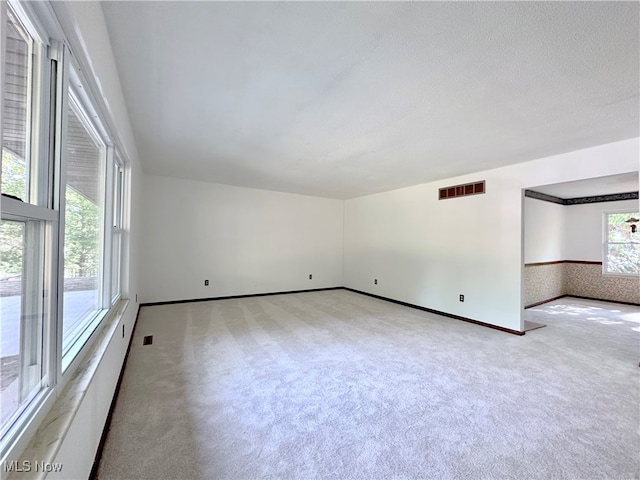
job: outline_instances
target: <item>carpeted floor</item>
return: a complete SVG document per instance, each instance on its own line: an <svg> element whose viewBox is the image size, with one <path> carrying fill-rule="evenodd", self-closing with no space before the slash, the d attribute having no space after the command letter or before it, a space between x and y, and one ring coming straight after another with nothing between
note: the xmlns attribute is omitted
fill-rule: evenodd
<svg viewBox="0 0 640 480"><path fill-rule="evenodd" d="M341 290L149 307L142 308L98 474L100 479L428 479L562 479L639 479L640 447L640 367L640 313L637 307L567 298L527 310L527 320L548 325L520 337ZM153 345L143 346L143 336L153 335Z"/></svg>

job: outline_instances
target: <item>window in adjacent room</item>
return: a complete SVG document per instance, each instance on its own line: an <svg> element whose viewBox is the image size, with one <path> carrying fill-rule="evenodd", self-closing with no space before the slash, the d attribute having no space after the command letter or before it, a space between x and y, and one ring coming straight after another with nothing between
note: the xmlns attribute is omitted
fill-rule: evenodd
<svg viewBox="0 0 640 480"><path fill-rule="evenodd" d="M607 212L604 216L604 224L605 228L604 237L604 253L603 270L605 274L628 275L638 275L640 263L640 215L638 211L627 212Z"/></svg>

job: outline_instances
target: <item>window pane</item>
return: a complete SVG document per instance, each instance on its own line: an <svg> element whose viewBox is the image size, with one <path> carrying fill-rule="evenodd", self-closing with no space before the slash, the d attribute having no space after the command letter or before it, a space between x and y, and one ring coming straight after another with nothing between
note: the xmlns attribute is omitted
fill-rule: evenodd
<svg viewBox="0 0 640 480"><path fill-rule="evenodd" d="M639 274L640 250L640 244L636 243L634 244L628 243L626 244L608 244L607 261L607 267L608 273L635 274Z"/></svg>
<svg viewBox="0 0 640 480"><path fill-rule="evenodd" d="M5 425L6 421L19 409L19 387L21 330L20 326L22 313L22 280L24 249L24 223L3 221L0 227L1 268L0 289L0 300L2 343L0 371L2 424Z"/></svg>
<svg viewBox="0 0 640 480"><path fill-rule="evenodd" d="M30 105L31 75L31 56L32 40L8 7L7 12L6 37L6 49L3 56L4 65L2 129L3 133L2 144L2 182L1 189L3 193L15 196L24 201L29 201L29 190L28 186L29 170Z"/></svg>
<svg viewBox="0 0 640 480"><path fill-rule="evenodd" d="M123 170L116 159L113 165L113 229L111 267L111 295L112 303L119 297L120 293L121 261L122 239L122 222Z"/></svg>
<svg viewBox="0 0 640 480"><path fill-rule="evenodd" d="M123 173L121 168L117 163L114 163L113 172L114 185L113 198L113 223L112 221L114 227L122 227L122 189Z"/></svg>
<svg viewBox="0 0 640 480"><path fill-rule="evenodd" d="M0 408L3 433L10 426L11 422L40 389L43 372L42 363L42 333L43 329L42 288L42 277L37 273L42 267L42 231L40 222L20 222L3 220L0 226L0 320L1 345L0 364Z"/></svg>
<svg viewBox="0 0 640 480"><path fill-rule="evenodd" d="M640 234L637 230L638 220L640 216L638 212L622 212L618 213L607 213L605 216L607 229L606 232L606 244L605 248L606 254L605 269L605 273L620 274L638 274L640 270L639 266L640 256Z"/></svg>
<svg viewBox="0 0 640 480"><path fill-rule="evenodd" d="M640 214L637 212L628 212L626 213L610 213L607 215L608 227L608 242L621 243L635 243L639 242L638 233L632 233L631 224L626 221L634 218L636 219L640 218Z"/></svg>
<svg viewBox="0 0 640 480"><path fill-rule="evenodd" d="M63 352L66 352L82 333L94 315L101 310L101 261L103 197L102 189L103 179L101 163L103 149L94 139L74 108L69 106L68 114L67 139L65 157L66 164L64 262L63 339Z"/></svg>
<svg viewBox="0 0 640 480"><path fill-rule="evenodd" d="M111 290L112 302L120 295L120 273L121 251L121 242L122 236L120 231L115 231L113 235L112 246L112 268L111 273L112 277L111 282Z"/></svg>

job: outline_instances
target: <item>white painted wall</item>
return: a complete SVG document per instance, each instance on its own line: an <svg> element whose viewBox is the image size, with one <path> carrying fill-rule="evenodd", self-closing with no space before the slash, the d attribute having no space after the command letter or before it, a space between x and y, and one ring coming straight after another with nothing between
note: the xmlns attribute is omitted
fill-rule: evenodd
<svg viewBox="0 0 640 480"><path fill-rule="evenodd" d="M524 197L524 264L531 263L565 260L565 207L561 205L526 197Z"/></svg>
<svg viewBox="0 0 640 480"><path fill-rule="evenodd" d="M142 303L342 286L343 201L164 177L145 175L142 232ZM211 281L209 287L204 286L204 279Z"/></svg>
<svg viewBox="0 0 640 480"><path fill-rule="evenodd" d="M566 224L565 243L566 259L571 260L594 261L603 261L603 220L604 212L638 210L638 200L625 200L627 201L610 202L590 204L572 205L564 207L565 211Z"/></svg>
<svg viewBox="0 0 640 480"><path fill-rule="evenodd" d="M523 189L534 186L637 171L639 151L637 138L497 169L345 201L345 286L515 330L521 330L523 249ZM439 201L437 188L485 179L487 194ZM457 300L460 293L465 294L466 300L463 304ZM379 278L379 284L374 287L373 278Z"/></svg>
<svg viewBox="0 0 640 480"><path fill-rule="evenodd" d="M519 330L519 313L513 318L512 312L519 312L520 290L520 190L494 171L427 184L346 201L345 211L345 284L349 287L445 312ZM487 180L487 194L439 201L437 188L483 179ZM465 303L458 302L458 294L465 294ZM378 278L378 286L374 285L373 279Z"/></svg>
<svg viewBox="0 0 640 480"><path fill-rule="evenodd" d="M638 200L633 200L564 206L525 197L524 202L524 232L525 236L524 252L524 263L530 263L560 260L602 261L603 221L603 212L638 210Z"/></svg>

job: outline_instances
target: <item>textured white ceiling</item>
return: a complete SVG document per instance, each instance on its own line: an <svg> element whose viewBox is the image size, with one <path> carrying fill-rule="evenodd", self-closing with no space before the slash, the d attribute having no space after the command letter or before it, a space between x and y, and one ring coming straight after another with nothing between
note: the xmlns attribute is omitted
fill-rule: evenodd
<svg viewBox="0 0 640 480"><path fill-rule="evenodd" d="M347 198L465 174L638 136L639 114L639 2L346 2L112 2L103 6L143 166L147 173L337 198Z"/></svg>

